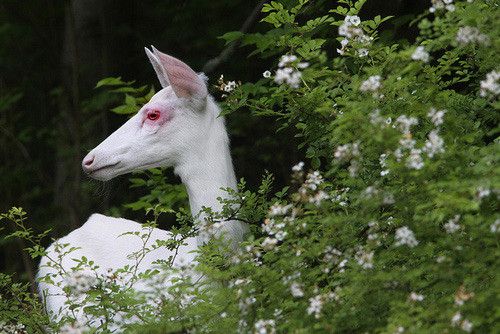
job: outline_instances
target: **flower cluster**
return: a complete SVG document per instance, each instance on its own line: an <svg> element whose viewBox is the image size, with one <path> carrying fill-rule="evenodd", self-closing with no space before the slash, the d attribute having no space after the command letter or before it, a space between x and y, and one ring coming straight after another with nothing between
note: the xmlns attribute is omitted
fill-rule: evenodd
<svg viewBox="0 0 500 334"><path fill-rule="evenodd" d="M425 296L421 294L419 294L415 292L411 292L408 298L412 301L423 301L425 298Z"/></svg>
<svg viewBox="0 0 500 334"><path fill-rule="evenodd" d="M302 284L295 282L291 282L290 285L290 290L293 297L303 297L304 295L303 288Z"/></svg>
<svg viewBox="0 0 500 334"><path fill-rule="evenodd" d="M341 42L341 49L337 49L337 52L342 56L346 50L349 44L352 44L362 46L355 49L355 54L360 58L368 56L369 52L369 46L373 40L373 38L365 35L362 28L360 27L361 21L359 17L355 15L351 16L347 15L345 18L343 24L339 26L338 34L345 37Z"/></svg>
<svg viewBox="0 0 500 334"><path fill-rule="evenodd" d="M370 115L370 123L374 125L380 125L382 129L383 128L384 128L392 123L392 118L389 116L388 118L384 118L380 116L380 109L376 108Z"/></svg>
<svg viewBox="0 0 500 334"><path fill-rule="evenodd" d="M275 320L271 319L268 320L260 319L255 323L255 334L272 334L276 333L275 324L276 326Z"/></svg>
<svg viewBox="0 0 500 334"><path fill-rule="evenodd" d="M396 232L395 237L396 241L395 246L399 246L406 245L412 248L418 245L419 244L418 240L414 237L414 232L404 225L403 227L397 229Z"/></svg>
<svg viewBox="0 0 500 334"><path fill-rule="evenodd" d="M355 256L356 260L358 261L358 265L359 265L364 269L372 269L373 267L373 261L374 253L372 250L371 252L367 251L360 247Z"/></svg>
<svg viewBox="0 0 500 334"><path fill-rule="evenodd" d="M495 97L500 94L500 86L499 82L500 78L500 72L493 71L487 74L486 75L486 79L480 82L480 96L485 97Z"/></svg>
<svg viewBox="0 0 500 334"><path fill-rule="evenodd" d="M448 222L443 225L447 233L452 234L458 231L461 227L461 225L456 223L460 220L460 215L455 215L453 219L449 220Z"/></svg>
<svg viewBox="0 0 500 334"><path fill-rule="evenodd" d="M218 89L228 93L232 91L236 88L241 85L241 82L230 81L226 82L224 81L224 77L222 73L220 77L218 80L218 86L216 86Z"/></svg>
<svg viewBox="0 0 500 334"><path fill-rule="evenodd" d="M355 177L359 171L360 165L362 158L360 157L359 142L355 142L353 143L348 143L337 147L334 153L334 160L338 163L345 161L350 161L350 165L348 168L351 177Z"/></svg>
<svg viewBox="0 0 500 334"><path fill-rule="evenodd" d="M464 303L475 296L474 292L470 292L466 291L466 289L464 285L461 285L458 289L455 295L454 304L458 306L460 306L464 305Z"/></svg>
<svg viewBox="0 0 500 334"><path fill-rule="evenodd" d="M14 325L15 324L0 323L0 332L2 333L21 334L25 334L29 333L25 330L25 325L21 324L21 323Z"/></svg>
<svg viewBox="0 0 500 334"><path fill-rule="evenodd" d="M418 119L414 117L408 117L405 115L401 115L396 119L395 124L399 127L403 134L408 135L410 132L410 128L413 126L418 124Z"/></svg>
<svg viewBox="0 0 500 334"><path fill-rule="evenodd" d="M312 203L318 207L324 200L329 199L329 196L324 190L320 189L324 181L323 177L318 171L314 171L307 174L306 179L298 190L296 195L294 198L295 201L306 201ZM298 171L298 167L293 167L297 169L294 172L295 176L300 175L301 172Z"/></svg>
<svg viewBox="0 0 500 334"><path fill-rule="evenodd" d="M243 314L247 314L254 303L257 301L255 297L251 296L248 297L240 300L239 304L239 308L240 310Z"/></svg>
<svg viewBox="0 0 500 334"><path fill-rule="evenodd" d="M411 57L414 60L418 60L424 62L428 62L429 60L429 53L427 52L423 46L418 46L415 50Z"/></svg>
<svg viewBox="0 0 500 334"><path fill-rule="evenodd" d="M431 3L432 5L429 10L432 14L433 13L440 10L446 9L446 10L451 12L455 11L455 7L453 3L453 0L431 0Z"/></svg>
<svg viewBox="0 0 500 334"><path fill-rule="evenodd" d="M298 58L294 55L283 55L280 59L278 66L279 68L276 72L274 79L275 83L281 84L285 82L288 86L294 89L299 88L301 82L302 74L299 69L304 69L308 67L310 63L304 62L297 62ZM270 73L266 72L264 72L264 77L269 76L270 78Z"/></svg>
<svg viewBox="0 0 500 334"><path fill-rule="evenodd" d="M425 165L421 156L422 150L420 149L411 149L410 152L409 156L407 157L405 165L407 168L419 170Z"/></svg>
<svg viewBox="0 0 500 334"><path fill-rule="evenodd" d="M279 241L283 241L284 238L288 233L284 230L285 224L283 221L277 222L273 219L267 218L262 226L262 231L270 236L265 238L262 244L264 250L277 250L277 245Z"/></svg>
<svg viewBox="0 0 500 334"><path fill-rule="evenodd" d="M445 113L446 113L446 110L437 110L433 107L431 107L430 110L427 115L431 120L431 121L435 126L439 126L440 125L444 122L443 118Z"/></svg>
<svg viewBox="0 0 500 334"><path fill-rule="evenodd" d="M329 273L330 272L330 268L329 267L337 265L340 269L341 272L345 266L347 262L347 259L341 260L341 256L344 254L339 250L330 246L327 246L324 251L324 260L322 260L326 263L327 267L326 267L321 270L325 273Z"/></svg>
<svg viewBox="0 0 500 334"><path fill-rule="evenodd" d="M381 77L380 75L376 75L374 76L370 76L367 80L363 81L359 89L363 92L368 92L370 91L376 93L381 86Z"/></svg>
<svg viewBox="0 0 500 334"><path fill-rule="evenodd" d="M489 36L480 32L478 28L467 26L463 26L465 27L460 27L455 38L458 43L462 45L474 44L476 43L482 45L489 45Z"/></svg>
<svg viewBox="0 0 500 334"><path fill-rule="evenodd" d="M309 305L306 311L310 315L314 314L315 319L319 319L321 316L322 309L325 302L332 300L339 300L339 295L335 292L331 292L328 294L319 294L314 297L309 298Z"/></svg>
<svg viewBox="0 0 500 334"><path fill-rule="evenodd" d="M336 162L346 161L352 158L353 157L358 157L360 153L359 149L359 145L358 141L353 143L348 143L337 147L335 152L334 153L334 157Z"/></svg>
<svg viewBox="0 0 500 334"><path fill-rule="evenodd" d="M459 327L464 331L469 332L473 331L472 330L473 325L469 320L465 319L462 320L462 317L461 312L456 312L453 316L451 320L451 323L452 327Z"/></svg>
<svg viewBox="0 0 500 334"><path fill-rule="evenodd" d="M444 153L445 151L443 147L444 141L439 135L437 129L433 129L429 134L424 146L423 151L427 152L427 157L432 158L435 154L440 153Z"/></svg>

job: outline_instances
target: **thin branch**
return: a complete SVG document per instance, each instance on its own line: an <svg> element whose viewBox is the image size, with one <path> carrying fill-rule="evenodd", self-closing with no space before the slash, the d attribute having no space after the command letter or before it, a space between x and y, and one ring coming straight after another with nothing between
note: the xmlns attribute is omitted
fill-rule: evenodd
<svg viewBox="0 0 500 334"><path fill-rule="evenodd" d="M213 72L218 66L227 61L241 43L240 38L238 38L225 47L220 54L216 57L206 62L202 69L205 74ZM262 7L268 0L261 0L254 8L242 26L239 31L245 34L252 27L259 15Z"/></svg>

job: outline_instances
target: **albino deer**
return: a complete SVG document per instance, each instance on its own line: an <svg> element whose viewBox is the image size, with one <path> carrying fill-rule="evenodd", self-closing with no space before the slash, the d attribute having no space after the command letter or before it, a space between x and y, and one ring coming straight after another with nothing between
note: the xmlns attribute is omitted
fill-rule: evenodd
<svg viewBox="0 0 500 334"><path fill-rule="evenodd" d="M227 198L228 193L220 188L236 188L236 181L229 149L229 141L223 117L219 117L220 109L208 92L203 75L198 75L182 61L160 52L152 47L153 52L145 49L163 88L135 115L87 155L82 162L82 169L92 178L105 181L125 173L158 167L173 166L187 190L192 215L196 216L203 207L211 207L214 212L223 208L217 197ZM64 275L57 275L57 270L47 264L58 257L58 245L67 244L78 249L64 256L60 263L65 272L70 273L77 263L71 259L80 259L84 256L98 266L97 273L105 274L109 269L114 270L137 263L126 256L144 247L142 240L135 235L123 234L127 232L141 231L141 224L125 219L93 214L84 225L59 240L47 249L48 254L41 261L38 277L42 278L51 275L55 285L41 281L39 285L40 292L45 296L47 309L58 318L68 312L62 288L66 285ZM234 249L249 231L248 225L238 221L225 221L215 234L224 238ZM187 239L184 245L179 248L173 265L195 262L195 252L207 239L207 233ZM162 247L147 254L142 260L138 268L140 272L154 267L153 262L159 259L167 260L174 253ZM155 243L156 239L165 240L171 237L169 232L154 228L149 239L148 246ZM203 217L198 217L200 231L207 227ZM135 288L142 288L139 283Z"/></svg>

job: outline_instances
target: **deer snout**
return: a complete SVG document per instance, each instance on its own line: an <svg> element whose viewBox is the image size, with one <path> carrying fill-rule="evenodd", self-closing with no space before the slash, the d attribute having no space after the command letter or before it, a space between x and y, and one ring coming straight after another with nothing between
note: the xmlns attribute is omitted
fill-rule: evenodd
<svg viewBox="0 0 500 334"><path fill-rule="evenodd" d="M92 172L94 170L94 166L95 156L92 152L85 156L85 157L82 162L82 168L84 172L88 174Z"/></svg>

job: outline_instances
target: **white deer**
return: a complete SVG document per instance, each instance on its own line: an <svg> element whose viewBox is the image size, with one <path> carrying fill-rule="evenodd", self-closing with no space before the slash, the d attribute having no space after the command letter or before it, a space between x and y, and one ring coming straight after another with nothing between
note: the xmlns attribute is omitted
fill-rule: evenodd
<svg viewBox="0 0 500 334"><path fill-rule="evenodd" d="M187 189L191 211L194 217L205 207L210 207L215 213L223 207L217 198L228 198L228 193L221 188L236 188L236 180L229 149L229 141L223 117L219 116L220 110L213 98L208 94L204 76L196 74L192 69L180 60L160 52L153 47L152 51L145 49L163 88L135 115L87 155L82 162L82 168L91 178L106 181L124 173L172 165ZM48 311L53 311L55 320L69 314L66 297L63 289L66 285L67 276L59 272L71 273L76 264L74 260L85 257L99 267L93 274L101 274L137 264L135 260L127 256L144 248L143 240L135 235L123 233L141 231L142 225L126 219L109 217L99 214L93 214L84 225L52 244L47 250L47 255L41 259L38 275L41 279L39 289L44 297ZM221 236L233 248L237 248L239 243L249 231L247 224L237 221L224 221L215 232L207 227L203 217L198 217L199 230L207 230L212 232L188 238L177 251L173 265L196 262L195 251L212 236ZM154 267L155 260L167 260L175 254L164 247L160 247L146 254L139 264L137 271L141 272ZM146 247L151 247L157 239L164 240L171 238L171 233L158 229L153 229ZM60 244L78 248L61 258ZM59 270L54 264L54 260L60 264ZM136 289L146 288L137 283ZM49 282L43 277L50 277L53 282Z"/></svg>

